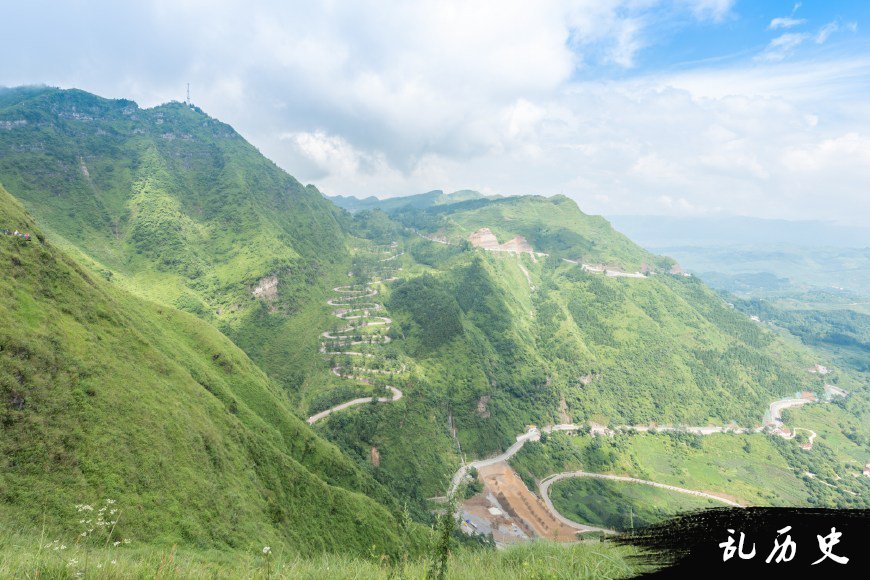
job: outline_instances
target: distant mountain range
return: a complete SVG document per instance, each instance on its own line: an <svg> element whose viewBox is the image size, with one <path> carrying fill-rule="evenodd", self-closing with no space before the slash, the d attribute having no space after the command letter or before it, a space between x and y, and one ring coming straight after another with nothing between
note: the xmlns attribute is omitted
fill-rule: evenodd
<svg viewBox="0 0 870 580"><path fill-rule="evenodd" d="M614 224L645 248L672 256L686 268L701 276L708 283L723 290L763 294L810 288L843 289L858 295L867 296L870 285L870 228L837 225L828 222L772 220L745 217L695 218L652 216L623 216L610 217ZM847 295L843 302L851 302Z"/></svg>
<svg viewBox="0 0 870 580"><path fill-rule="evenodd" d="M442 205L477 199L496 199L502 196L487 196L472 190L461 190L450 193L445 193L441 190L435 190L428 192L414 195L385 198L380 198L373 196L361 199L354 196L325 196L331 201L340 207L352 212L363 210L379 209L386 212L392 211L403 207L420 209L438 205Z"/></svg>

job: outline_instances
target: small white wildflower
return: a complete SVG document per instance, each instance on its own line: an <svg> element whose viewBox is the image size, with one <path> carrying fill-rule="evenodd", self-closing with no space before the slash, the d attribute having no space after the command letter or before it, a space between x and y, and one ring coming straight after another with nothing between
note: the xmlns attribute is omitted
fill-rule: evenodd
<svg viewBox="0 0 870 580"><path fill-rule="evenodd" d="M78 564L78 560L76 559L70 559L68 563L69 566L74 566Z"/></svg>
<svg viewBox="0 0 870 580"><path fill-rule="evenodd" d="M131 540L126 538L124 540L123 538L123 543L126 545L131 543Z"/></svg>
<svg viewBox="0 0 870 580"><path fill-rule="evenodd" d="M110 505L115 504L116 502L115 500L111 499L106 499L106 503Z"/></svg>
<svg viewBox="0 0 870 580"><path fill-rule="evenodd" d="M60 545L60 550L66 550L67 548L67 546L63 544Z"/></svg>
<svg viewBox="0 0 870 580"><path fill-rule="evenodd" d="M271 553L271 549L269 546L265 546L263 549L263 553L264 555L268 555Z"/></svg>
<svg viewBox="0 0 870 580"><path fill-rule="evenodd" d="M80 536L82 537L86 537L87 536L87 532L86 531L82 531L84 532L81 532Z"/></svg>
<svg viewBox="0 0 870 580"><path fill-rule="evenodd" d="M111 564L115 565L116 563L117 565L117 560L114 560L114 558L111 562Z"/></svg>
<svg viewBox="0 0 870 580"><path fill-rule="evenodd" d="M118 511L115 507L114 509L110 510L110 515L114 515Z"/></svg>
<svg viewBox="0 0 870 580"><path fill-rule="evenodd" d="M118 546L122 543L119 541L115 541L114 543L113 541L113 546L117 547Z"/></svg>

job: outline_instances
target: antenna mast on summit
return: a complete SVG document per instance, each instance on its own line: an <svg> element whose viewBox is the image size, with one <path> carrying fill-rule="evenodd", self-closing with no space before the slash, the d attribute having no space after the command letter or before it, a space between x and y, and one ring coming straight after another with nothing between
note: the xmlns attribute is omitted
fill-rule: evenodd
<svg viewBox="0 0 870 580"><path fill-rule="evenodd" d="M187 83L187 104L189 107L191 103L190 94L190 83Z"/></svg>

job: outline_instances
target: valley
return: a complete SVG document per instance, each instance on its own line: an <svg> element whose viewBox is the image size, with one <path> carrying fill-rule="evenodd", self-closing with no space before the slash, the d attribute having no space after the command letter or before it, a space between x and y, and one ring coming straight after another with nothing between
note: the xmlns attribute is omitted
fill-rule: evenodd
<svg viewBox="0 0 870 580"><path fill-rule="evenodd" d="M516 436L516 442L500 455L464 464L452 478L449 493L454 494L471 473L477 473L484 485L483 492L461 504L461 519L468 522L470 517L485 524L484 529L494 529L489 517L474 508L484 504L496 509L495 518L503 519L504 508L513 515L532 504L528 498L533 496L508 464L509 460L520 451L527 442L541 440L542 434L582 432L592 437L612 437L617 433L683 433L699 436L730 433L737 435L767 432L785 439L794 439L798 430L810 433L807 449L811 449L817 434L812 430L799 427L784 428L781 416L782 410L814 402L810 399L789 397L772 402L759 427L751 428L708 426L642 426L626 425L610 428L593 424L582 425L560 424L529 428L526 432ZM568 519L554 507L549 495L550 485L569 478L589 478L634 483L705 498L734 507L746 507L734 499L733 490L724 489L722 494L715 494L627 476L581 471L570 471L547 475L536 481L538 495L543 502L550 517L582 533L608 531ZM533 532L528 535L564 541L575 541L577 536L558 531L561 526L546 526L542 529L532 525ZM506 496L500 492L501 485L492 483L492 470L501 478L513 478L517 493ZM479 527L468 524L462 529L471 534L479 533Z"/></svg>
<svg viewBox="0 0 870 580"><path fill-rule="evenodd" d="M629 550L597 539L693 509L773 505L859 508L868 506L868 389L860 317L810 317L714 291L672 259L646 250L565 196L504 196L435 192L387 200L326 197L282 171L228 126L185 103L147 108L78 91L18 89L0 99L0 226L33 236L0 235L3 284L0 299L0 391L4 398L0 516L19 525L27 542L42 533L64 539L77 531L75 506L109 497L131 508L117 533L143 538L142 562L178 545L191 561L214 552L245 555L271 545L301 570L309 558L347 558L336 566L380 562L384 570L428 567L454 499L461 534L448 535L452 561L468 566L509 566L490 548L508 546L525 562L556 548L579 567L599 548L612 559L616 576L630 574ZM536 545L533 539L548 539L566 546Z"/></svg>

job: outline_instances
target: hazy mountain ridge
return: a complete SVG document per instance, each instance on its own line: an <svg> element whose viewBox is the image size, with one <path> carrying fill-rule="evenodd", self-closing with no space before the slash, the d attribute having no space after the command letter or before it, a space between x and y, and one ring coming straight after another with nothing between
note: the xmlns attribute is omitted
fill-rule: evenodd
<svg viewBox="0 0 870 580"><path fill-rule="evenodd" d="M358 198L352 195L348 196L337 195L325 197L338 206L352 212L378 209L388 213L401 208L413 208L420 209L440 205L445 205L475 199L496 199L502 197L497 195L488 196L472 190L460 190L450 193L445 193L441 190L434 190L426 193L388 198L380 198L373 196Z"/></svg>

